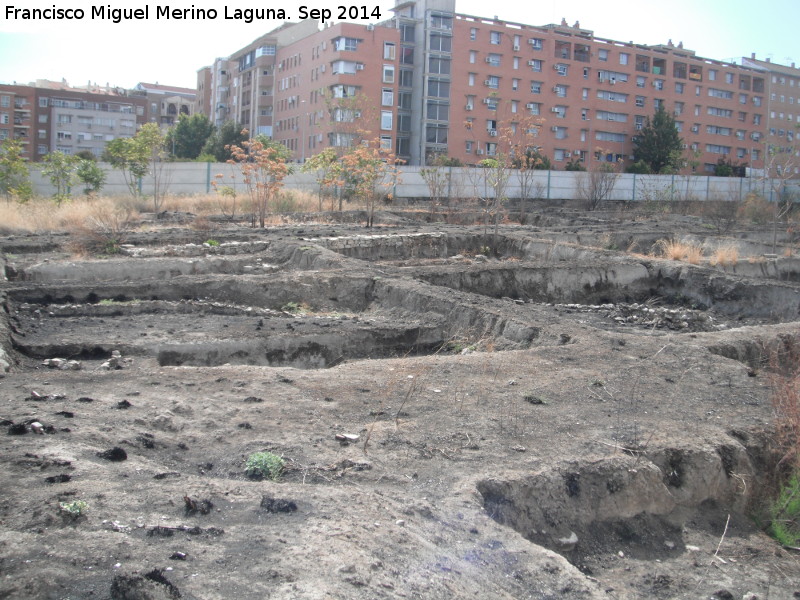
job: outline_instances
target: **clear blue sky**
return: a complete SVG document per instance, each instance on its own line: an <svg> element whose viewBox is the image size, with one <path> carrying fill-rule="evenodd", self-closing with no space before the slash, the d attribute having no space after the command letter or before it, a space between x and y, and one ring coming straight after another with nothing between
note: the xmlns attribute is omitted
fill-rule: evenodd
<svg viewBox="0 0 800 600"><path fill-rule="evenodd" d="M38 78L56 80L66 78L72 86L93 82L130 87L141 81L189 87L196 84L196 71L219 57L228 55L281 23L275 21L246 23L223 19L223 9L283 7L294 21L299 18L299 6L330 8L345 4L344 0L290 0L286 2L254 3L223 0L196 0L192 2L160 2L173 8L214 8L220 15L214 22L155 20L155 8L159 2L99 0L93 4L136 9L150 4L150 20L118 24L107 21L90 21L88 14L93 3L82 0L6 0L0 15L0 83L27 83ZM565 17L571 26L578 19L584 29L592 29L598 37L649 44L683 41L686 48L695 50L700 56L729 61L753 53L783 64L800 63L800 15L796 0L764 0L758 3L739 0L689 0L617 2L535 0L521 3L504 0L490 4L476 0L456 0L456 12L536 25L558 22ZM22 8L55 7L85 9L88 15L83 21L39 22L6 20L7 5ZM359 0L350 4L378 6L388 18L392 0Z"/></svg>

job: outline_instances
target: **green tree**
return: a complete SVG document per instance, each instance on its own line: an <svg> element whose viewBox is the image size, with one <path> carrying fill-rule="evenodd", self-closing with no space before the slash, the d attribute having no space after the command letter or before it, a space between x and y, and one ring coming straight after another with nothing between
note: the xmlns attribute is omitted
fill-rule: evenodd
<svg viewBox="0 0 800 600"><path fill-rule="evenodd" d="M70 197L70 191L72 186L78 181L77 174L77 169L80 159L75 156L70 155L58 151L47 154L43 159L42 174L49 178L50 182L57 189L53 197L57 204L59 205Z"/></svg>
<svg viewBox="0 0 800 600"><path fill-rule="evenodd" d="M148 163L147 156L141 153L133 138L116 138L107 144L102 158L113 167L121 171L126 184L133 196L139 196L139 182L148 172Z"/></svg>
<svg viewBox="0 0 800 600"><path fill-rule="evenodd" d="M164 168L166 155L164 147L166 137L160 128L156 123L148 123L143 125L132 139L135 155L143 157L153 181L153 200L154 212L159 212L166 190L166 180Z"/></svg>
<svg viewBox="0 0 800 600"><path fill-rule="evenodd" d="M234 146L241 147L244 142L248 140L248 134L239 124L232 121L226 121L210 135L202 149L203 154L213 155L216 161L221 162L227 162L231 157L230 147Z"/></svg>
<svg viewBox="0 0 800 600"><path fill-rule="evenodd" d="M246 189L249 196L252 210L251 225L255 227L257 218L260 227L265 227L270 204L283 186L283 180L289 172L289 168L286 162L286 153L277 147L285 149L282 145L274 143L265 146L263 142L258 139L253 139L248 141L244 141L241 146L233 145L229 147L231 154L230 164L237 165L241 172Z"/></svg>
<svg viewBox="0 0 800 600"><path fill-rule="evenodd" d="M334 148L328 147L308 159L301 167L301 172L314 172L318 187L319 211L323 211L323 201L326 191L337 185L339 176L339 158ZM341 203L339 208L341 211Z"/></svg>
<svg viewBox="0 0 800 600"><path fill-rule="evenodd" d="M24 202L32 197L32 187L26 162L22 155L22 143L12 139L5 139L0 146L0 191L9 202L12 197Z"/></svg>
<svg viewBox="0 0 800 600"><path fill-rule="evenodd" d="M77 177L84 185L84 194L89 195L99 192L105 183L106 179L106 175L102 168L93 160L81 159L77 166L76 173Z"/></svg>
<svg viewBox="0 0 800 600"><path fill-rule="evenodd" d="M661 107L659 107L652 119L648 117L644 126L634 138L634 162L642 161L647 164L653 173L673 172L681 168L682 141L677 130L674 118Z"/></svg>
<svg viewBox="0 0 800 600"><path fill-rule="evenodd" d="M166 141L166 146L175 158L193 160L200 156L206 143L216 129L207 116L198 113L191 116L182 115L175 126L168 131Z"/></svg>

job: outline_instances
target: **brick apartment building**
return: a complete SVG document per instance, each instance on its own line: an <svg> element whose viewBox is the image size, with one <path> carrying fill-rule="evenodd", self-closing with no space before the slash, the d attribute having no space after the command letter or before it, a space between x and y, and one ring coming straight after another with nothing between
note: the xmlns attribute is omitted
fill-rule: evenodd
<svg viewBox="0 0 800 600"><path fill-rule="evenodd" d="M168 128L174 125L182 115L190 116L195 113L196 97L196 90L187 88L140 82L127 93L132 97L146 98L145 118L147 122L157 123L163 128Z"/></svg>
<svg viewBox="0 0 800 600"><path fill-rule="evenodd" d="M370 98L358 124L414 166L439 153L473 164L498 151L500 140L534 117L540 126L534 144L560 168L573 159L587 165L597 160L631 162L634 136L660 105L673 114L685 146L685 158L700 173L710 173L720 158L763 169L767 143L789 148L791 126L800 113L800 70L745 58L741 65L699 57L681 44L645 45L601 38L578 23L537 26L455 13L455 0L397 0L391 19L372 26L341 22L320 30L306 22L285 25L232 55L198 71L198 109L218 123L234 118L256 133L266 133L290 147L299 161L327 147L350 144L345 122L353 116L325 98L363 96Z"/></svg>
<svg viewBox="0 0 800 600"><path fill-rule="evenodd" d="M71 88L65 84L40 80L33 85L12 85L0 84L0 139L11 138L21 140L23 147L23 156L32 161L39 161L45 155L53 151L75 154L85 149L100 157L108 142L118 137L129 137L134 135L139 127L146 122L146 99L142 97L132 97L122 88L83 89Z"/></svg>

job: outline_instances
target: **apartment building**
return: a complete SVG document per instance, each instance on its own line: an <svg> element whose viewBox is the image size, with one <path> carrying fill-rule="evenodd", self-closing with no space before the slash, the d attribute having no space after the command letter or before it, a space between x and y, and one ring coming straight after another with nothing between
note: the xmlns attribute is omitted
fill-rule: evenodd
<svg viewBox="0 0 800 600"><path fill-rule="evenodd" d="M141 97L146 100L145 109L145 121L157 123L163 128L168 128L174 125L182 115L190 116L195 113L196 89L140 82L128 93L132 97Z"/></svg>
<svg viewBox="0 0 800 600"><path fill-rule="evenodd" d="M301 161L329 146L347 146L356 136L348 135L346 123L358 115L359 125L412 165L424 164L440 153L472 165L503 150L503 141L534 145L560 169L573 160L588 166L599 160L631 164L635 137L659 106L673 114L683 141L687 172L712 173L720 158L759 169L764 167L766 134L774 129L775 144L786 143L799 95L797 69L786 67L773 73L757 60L733 63L700 57L680 43L648 45L604 39L577 23L532 25L455 13L455 0L398 0L389 19L377 24L336 23L321 30L308 28L309 23L289 24L198 73L198 107L219 123L232 119L285 143ZM330 98L368 97L364 107L348 111ZM270 61L256 63L267 51Z"/></svg>
<svg viewBox="0 0 800 600"><path fill-rule="evenodd" d="M145 98L128 97L124 89L106 90L99 92L71 88L65 83L54 83L40 80L34 85L25 86L0 84L0 139L12 137L21 141L23 146L23 155L27 160L37 161L52 151L60 151L70 155L87 150L99 157L104 150L107 142L119 137L129 137L134 135L140 125L145 123ZM13 123L9 111L4 110L13 108Z"/></svg>
<svg viewBox="0 0 800 600"><path fill-rule="evenodd" d="M765 113L765 145L768 163L772 162L773 169L791 169L793 177L800 173L800 71L793 62L789 67L773 63L768 59L759 61L754 54L741 59L742 64L762 72L767 82L767 105Z"/></svg>

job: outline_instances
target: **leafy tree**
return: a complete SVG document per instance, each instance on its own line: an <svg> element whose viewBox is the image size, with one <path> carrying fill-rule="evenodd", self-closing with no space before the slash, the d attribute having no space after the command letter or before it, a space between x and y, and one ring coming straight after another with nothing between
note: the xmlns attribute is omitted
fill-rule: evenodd
<svg viewBox="0 0 800 600"><path fill-rule="evenodd" d="M233 121L226 121L210 135L202 149L202 153L213 155L217 162L227 162L231 157L230 147L236 146L241 148L243 143L247 141L248 135L241 125Z"/></svg>
<svg viewBox="0 0 800 600"><path fill-rule="evenodd" d="M103 159L122 172L125 182L133 196L139 196L139 182L148 172L148 163L147 156L141 153L133 138L116 138L107 144L104 154Z"/></svg>
<svg viewBox="0 0 800 600"><path fill-rule="evenodd" d="M648 163L643 160L638 160L631 165L626 168L626 173L637 174L652 174L652 171Z"/></svg>
<svg viewBox="0 0 800 600"><path fill-rule="evenodd" d="M651 120L648 116L644 126L634 138L634 158L636 162L642 161L647 164L653 173L674 172L681 167L682 140L676 128L674 119L661 105Z"/></svg>
<svg viewBox="0 0 800 600"><path fill-rule="evenodd" d="M252 213L251 223L254 228L257 216L260 227L265 227L266 219L270 205L283 185L283 180L289 172L284 152L278 148L279 144L273 143L266 145L258 138L242 142L241 146L233 145L228 147L231 154L230 164L238 165L243 177L243 181L251 201ZM241 132L246 135L246 131Z"/></svg>
<svg viewBox="0 0 800 600"><path fill-rule="evenodd" d="M216 129L207 116L198 113L191 116L182 115L175 126L168 131L166 141L166 147L170 149L175 158L193 160L200 156L206 143Z"/></svg>
<svg viewBox="0 0 800 600"><path fill-rule="evenodd" d="M565 171L569 171L584 172L586 171L586 167L577 159L573 159L568 162L565 167Z"/></svg>
<svg viewBox="0 0 800 600"><path fill-rule="evenodd" d="M76 173L77 177L84 185L84 193L88 195L99 192L105 183L106 179L106 175L102 168L93 160L84 159L80 159L77 166Z"/></svg>
<svg viewBox="0 0 800 600"><path fill-rule="evenodd" d="M166 189L164 166L164 161L166 154L164 147L166 136L155 122L144 124L132 139L134 154L144 160L153 179L153 198L154 212L159 212Z"/></svg>
<svg viewBox="0 0 800 600"><path fill-rule="evenodd" d="M314 172L318 186L319 210L323 211L323 199L325 194L325 190L331 188L337 184L338 180L338 162L339 158L334 148L328 147L308 159L301 167L301 172ZM339 210L341 210L341 196Z"/></svg>
<svg viewBox="0 0 800 600"><path fill-rule="evenodd" d="M399 174L397 165L403 161L397 159L391 150L381 149L379 140L371 143L362 143L353 148L342 157L340 162L341 178L354 197L364 203L367 211L367 227L372 227L374 223L374 213L378 198L381 194L380 188L388 189L396 182ZM391 192L385 195L391 198Z"/></svg>
<svg viewBox="0 0 800 600"><path fill-rule="evenodd" d="M23 202L29 199L32 195L32 187L26 162L22 155L22 142L8 138L0 144L0 192L5 196L7 201L14 197Z"/></svg>
<svg viewBox="0 0 800 600"><path fill-rule="evenodd" d="M52 185L56 188L56 193L52 196L58 205L70 198L70 189L78 180L76 171L80 159L75 156L56 151L48 154L43 158L42 174L49 178Z"/></svg>
<svg viewBox="0 0 800 600"><path fill-rule="evenodd" d="M74 155L81 159L96 162L96 156L92 151L88 150L81 150Z"/></svg>

